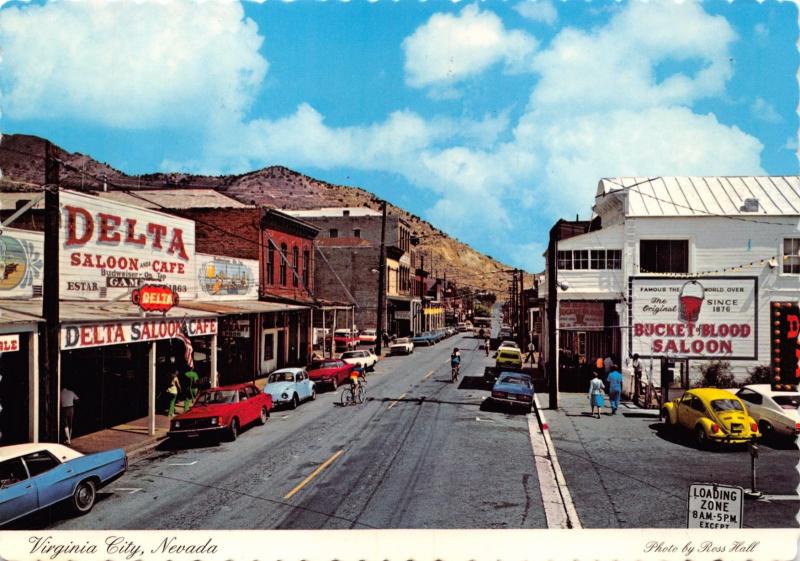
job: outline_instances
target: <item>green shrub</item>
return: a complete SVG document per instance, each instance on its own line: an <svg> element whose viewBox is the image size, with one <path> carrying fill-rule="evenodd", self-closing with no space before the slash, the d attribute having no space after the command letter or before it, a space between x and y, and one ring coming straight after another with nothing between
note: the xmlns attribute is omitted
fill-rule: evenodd
<svg viewBox="0 0 800 561"><path fill-rule="evenodd" d="M767 384L771 383L773 374L771 367L764 365L759 365L749 371L749 375L744 382L744 385L753 384Z"/></svg>
<svg viewBox="0 0 800 561"><path fill-rule="evenodd" d="M713 360L700 366L701 378L695 387L706 387L729 388L736 387L737 385L733 376L730 370L730 363L726 361Z"/></svg>

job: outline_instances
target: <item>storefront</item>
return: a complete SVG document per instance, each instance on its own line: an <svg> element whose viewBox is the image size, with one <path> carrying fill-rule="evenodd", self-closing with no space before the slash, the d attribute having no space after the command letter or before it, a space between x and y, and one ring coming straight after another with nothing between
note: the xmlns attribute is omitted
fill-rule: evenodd
<svg viewBox="0 0 800 561"><path fill-rule="evenodd" d="M38 354L38 318L0 308L0 446L20 443L38 440Z"/></svg>

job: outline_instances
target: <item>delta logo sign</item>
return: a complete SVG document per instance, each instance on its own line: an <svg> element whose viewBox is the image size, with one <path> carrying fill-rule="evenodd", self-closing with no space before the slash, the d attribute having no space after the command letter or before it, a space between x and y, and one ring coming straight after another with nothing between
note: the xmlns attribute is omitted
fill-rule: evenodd
<svg viewBox="0 0 800 561"><path fill-rule="evenodd" d="M131 301L141 309L146 312L161 312L165 313L175 306L179 304L179 295L168 286L154 285L144 285L139 288L132 291Z"/></svg>

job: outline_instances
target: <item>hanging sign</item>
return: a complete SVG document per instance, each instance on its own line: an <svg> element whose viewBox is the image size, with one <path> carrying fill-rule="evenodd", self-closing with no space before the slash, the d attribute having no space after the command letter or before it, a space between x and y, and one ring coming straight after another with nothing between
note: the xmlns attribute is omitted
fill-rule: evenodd
<svg viewBox="0 0 800 561"><path fill-rule="evenodd" d="M144 311L166 312L179 303L179 295L168 286L156 285L143 285L141 288L133 289L131 299L133 303L137 305Z"/></svg>
<svg viewBox="0 0 800 561"><path fill-rule="evenodd" d="M165 318L118 322L75 324L63 325L61 329L61 350L69 350L101 346L133 343L175 338L184 330L189 337L213 335L217 333L217 320L205 318L192 319L174 318Z"/></svg>
<svg viewBox="0 0 800 561"><path fill-rule="evenodd" d="M13 335L4 335L0 336L0 352L14 352L19 350L19 337L18 333Z"/></svg>
<svg viewBox="0 0 800 561"><path fill-rule="evenodd" d="M630 281L630 306L631 310L630 351L644 357L666 356L705 359L757 359L757 306L758 298L756 277L707 277L692 279L653 277L632 277Z"/></svg>
<svg viewBox="0 0 800 561"><path fill-rule="evenodd" d="M220 337L240 338L249 339L250 337L250 321L246 319L222 319L220 322Z"/></svg>
<svg viewBox="0 0 800 561"><path fill-rule="evenodd" d="M770 311L771 317L771 364L773 372L772 389L779 391L795 391L800 379L800 346L797 341L800 336L800 307L797 302L772 302Z"/></svg>
<svg viewBox="0 0 800 561"><path fill-rule="evenodd" d="M166 285L185 299L196 298L195 273L195 229L193 221L89 195L67 191L60 191L60 227L59 232L61 298L67 300L111 300L127 296L132 290L147 284Z"/></svg>

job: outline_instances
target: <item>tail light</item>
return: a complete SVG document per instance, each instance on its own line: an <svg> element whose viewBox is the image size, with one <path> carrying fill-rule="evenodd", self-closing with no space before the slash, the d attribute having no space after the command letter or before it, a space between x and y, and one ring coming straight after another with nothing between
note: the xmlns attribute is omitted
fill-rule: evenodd
<svg viewBox="0 0 800 561"><path fill-rule="evenodd" d="M800 432L800 423L796 423L795 427L795 431L798 432Z"/></svg>
<svg viewBox="0 0 800 561"><path fill-rule="evenodd" d="M493 391L492 393L492 397L499 398L505 398L506 396L506 394L502 392Z"/></svg>
<svg viewBox="0 0 800 561"><path fill-rule="evenodd" d="M751 431L754 432L758 432L758 427L756 423L751 423L750 426Z"/></svg>
<svg viewBox="0 0 800 561"><path fill-rule="evenodd" d="M712 433L716 433L719 432L719 425L718 425L715 423L711 425L711 431Z"/></svg>

